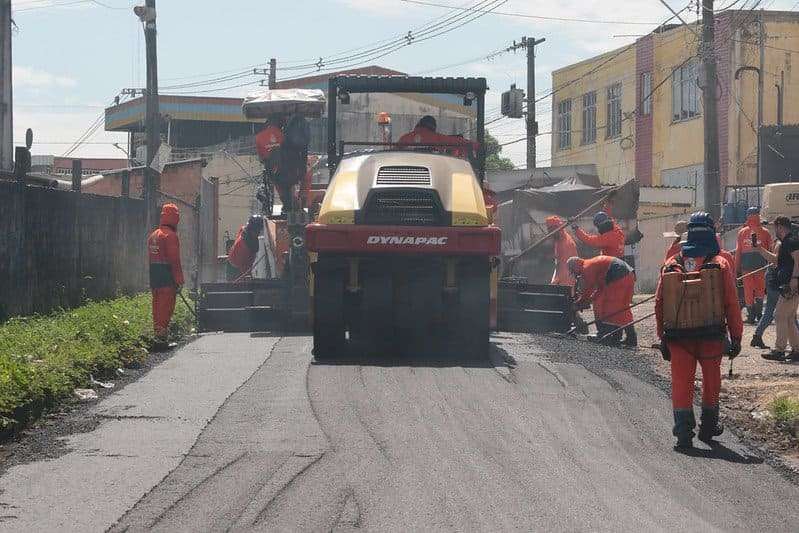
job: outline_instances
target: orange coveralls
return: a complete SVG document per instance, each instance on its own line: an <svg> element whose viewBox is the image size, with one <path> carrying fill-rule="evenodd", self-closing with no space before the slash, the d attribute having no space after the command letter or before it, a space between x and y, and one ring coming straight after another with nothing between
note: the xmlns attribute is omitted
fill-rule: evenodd
<svg viewBox="0 0 799 533"><path fill-rule="evenodd" d="M613 223L613 229L603 234L589 234L579 227L575 229L575 234L578 239L589 246L599 249L602 255L620 258L624 256L624 247L625 237L623 232L615 221Z"/></svg>
<svg viewBox="0 0 799 533"><path fill-rule="evenodd" d="M424 144L439 145L451 145L449 146L430 147L435 151L447 152L456 157L465 158L468 152L466 147L471 145L473 153L475 153L479 145L462 137L441 134L422 126L416 128L400 137L398 141L398 145L403 146L411 146L415 144L426 145Z"/></svg>
<svg viewBox="0 0 799 533"><path fill-rule="evenodd" d="M672 257L681 251L681 238L677 237L669 247L666 252L664 260L664 263Z"/></svg>
<svg viewBox="0 0 799 533"><path fill-rule="evenodd" d="M255 138L256 148L259 158L264 162L268 160L275 149L280 147L284 141L284 136L282 130L277 125L269 125L257 134Z"/></svg>
<svg viewBox="0 0 799 533"><path fill-rule="evenodd" d="M569 271L567 263L569 258L578 256L576 243L572 237L563 228L559 232L554 235L554 250L553 254L555 262L555 269L551 282L552 285L560 285L574 287L576 281ZM562 225L564 222L560 217L552 216L546 219L547 230L552 231Z"/></svg>
<svg viewBox="0 0 799 533"><path fill-rule="evenodd" d="M752 245L752 234L756 234L760 245L770 251L772 247L772 238L768 231L761 226L759 215L752 215L747 218L747 224L739 230L737 238L737 246L735 255L734 272L736 276L739 271L743 274L757 270L766 265L766 261ZM765 270L743 278L744 296L745 303L747 307L754 305L756 300L763 300L766 292L765 281Z"/></svg>
<svg viewBox="0 0 799 533"><path fill-rule="evenodd" d="M693 340L665 341L671 355L672 387L672 403L675 413L682 411L693 411L694 384L697 362L702 367L702 406L708 408L718 408L721 383L721 363L725 342L721 339ZM727 327L731 338L738 339L742 338L743 325L737 297L735 278L730 265L723 257L717 256L709 261L720 264L723 274L724 298ZM657 334L659 338L663 339L663 300L662 279L658 282L655 304ZM696 258L695 272L705 263L705 258ZM679 257L675 257L666 263L666 267L679 264Z"/></svg>
<svg viewBox="0 0 799 533"><path fill-rule="evenodd" d="M245 234L245 226L242 226L238 232L235 240L228 254L228 262L238 270L240 274L244 274L249 273L252 268L258 249L258 244L257 235L254 241L254 250L250 247L253 243L249 244Z"/></svg>
<svg viewBox="0 0 799 533"><path fill-rule="evenodd" d="M155 336L162 339L166 338L170 321L174 311L178 287L183 285L184 281L180 258L180 244L176 230L179 219L179 211L176 205L167 202L162 208L160 226L151 233L147 240L149 262L150 284L152 295L152 311Z"/></svg>
<svg viewBox="0 0 799 533"><path fill-rule="evenodd" d="M605 255L601 255L593 258L582 260L582 291L576 305L592 302L595 319L599 322L619 327L629 324L633 321L632 311L629 307L634 293L635 275L631 268L621 259Z"/></svg>

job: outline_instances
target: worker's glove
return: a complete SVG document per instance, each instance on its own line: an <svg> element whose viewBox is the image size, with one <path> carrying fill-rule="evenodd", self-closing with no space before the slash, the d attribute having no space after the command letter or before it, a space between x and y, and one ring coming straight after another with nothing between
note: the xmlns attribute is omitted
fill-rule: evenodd
<svg viewBox="0 0 799 533"><path fill-rule="evenodd" d="M662 357L665 361L670 361L671 359L671 354L669 349L666 343L665 342L661 342L660 346L660 350ZM740 342L739 344L739 349L740 347Z"/></svg>
<svg viewBox="0 0 799 533"><path fill-rule="evenodd" d="M729 350L728 354L730 359L736 358L741 352L741 338L732 338L731 341Z"/></svg>

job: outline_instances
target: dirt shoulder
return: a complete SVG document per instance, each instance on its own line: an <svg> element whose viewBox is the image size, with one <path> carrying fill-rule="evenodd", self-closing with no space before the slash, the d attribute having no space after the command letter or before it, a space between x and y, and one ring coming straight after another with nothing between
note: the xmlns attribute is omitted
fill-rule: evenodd
<svg viewBox="0 0 799 533"><path fill-rule="evenodd" d="M728 424L732 424L749 443L764 451L778 455L792 470L799 471L799 437L796 424L791 427L778 421L771 412L772 401L785 396L799 399L799 364L772 362L761 358L762 350L749 346L755 326L745 324L742 354L733 361L733 378L729 377L729 360L724 358L721 398L722 413ZM651 359L657 373L665 377L670 377L670 365L662 359L659 351L650 348L658 342L654 318L648 318L637 325L639 340L639 354ZM633 310L636 319L648 315L654 311L654 300L640 305ZM772 325L765 331L764 340L768 346L773 346L776 326ZM642 301L648 295L636 295L635 301ZM697 371L697 386L701 385L701 372Z"/></svg>

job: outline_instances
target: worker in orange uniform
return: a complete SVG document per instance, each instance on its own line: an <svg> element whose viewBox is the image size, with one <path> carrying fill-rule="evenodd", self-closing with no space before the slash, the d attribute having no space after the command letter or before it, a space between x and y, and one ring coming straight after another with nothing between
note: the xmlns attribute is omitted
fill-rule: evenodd
<svg viewBox="0 0 799 533"><path fill-rule="evenodd" d="M637 346L637 334L633 323L633 316L630 308L634 291L635 277L633 268L621 259L605 255L601 255L588 259L582 259L578 257L571 257L567 262L569 270L574 278L580 278L581 292L575 303L578 308L589 303L592 303L597 329L597 339L607 344L618 345L621 341L622 332L620 328L624 327L626 337L623 343L628 346ZM603 339L607 334L614 333Z"/></svg>
<svg viewBox="0 0 799 533"><path fill-rule="evenodd" d="M551 285L559 285L568 286L573 289L576 281L569 271L567 262L569 258L577 256L577 247L575 242L571 236L564 229L560 229L552 237L554 240L554 247L553 254L555 265L555 269L551 281ZM557 216L549 216L545 221L548 232L552 232L564 225L564 220Z"/></svg>
<svg viewBox="0 0 799 533"><path fill-rule="evenodd" d="M285 118L281 116L277 116L272 120L267 121L265 127L255 136L256 152L267 170L273 173L277 171L279 156L279 150L284 141L284 136L282 128L285 122Z"/></svg>
<svg viewBox="0 0 799 533"><path fill-rule="evenodd" d="M435 151L446 152L456 157L465 158L470 150L472 156L476 155L479 145L466 139L462 136L456 135L446 135L437 132L437 123L434 117L427 115L421 118L414 129L400 137L397 143L401 146L428 145Z"/></svg>
<svg viewBox="0 0 799 533"><path fill-rule="evenodd" d="M400 137L397 144L407 146L414 145L437 144L440 142L440 137L436 130L437 128L437 123L434 117L427 115L420 119L414 129Z"/></svg>
<svg viewBox="0 0 799 533"><path fill-rule="evenodd" d="M250 274L259 248L259 243L258 239L262 232L264 227L263 217L256 215L251 216L246 225L242 226L238 232L235 240L228 254L228 261L233 268L234 280Z"/></svg>
<svg viewBox="0 0 799 533"><path fill-rule="evenodd" d="M597 234L589 234L575 224L572 225L576 237L581 241L591 247L599 249L602 255L621 258L624 254L625 237L623 232L616 222L604 212L600 211L593 218L593 222L598 232Z"/></svg>
<svg viewBox="0 0 799 533"><path fill-rule="evenodd" d="M168 334L168 328L175 308L176 296L184 283L180 257L180 245L177 233L177 225L179 221L179 211L177 206L171 203L163 204L160 220L160 226L151 233L147 241L148 247L150 278L150 285L152 293L152 309L154 329L156 340L155 348L162 349L167 348Z"/></svg>
<svg viewBox="0 0 799 533"><path fill-rule="evenodd" d="M754 274L746 275L751 272L761 269L767 265L767 261L758 251L756 244L769 251L772 249L772 238L768 231L761 225L760 212L758 207L750 207L747 211L746 225L739 230L737 238L737 244L735 256L734 273L741 272L743 276L744 299L747 310L747 323L754 324L761 319L763 310L763 301L766 292L765 281L765 270Z"/></svg>
<svg viewBox="0 0 799 533"><path fill-rule="evenodd" d="M712 439L723 432L723 428L719 423L719 395L721 384L721 362L724 350L724 337L719 335L693 339L678 338L672 339L664 338L662 276L656 291L655 311L658 336L661 340L661 351L664 359L671 362L672 380L672 400L674 420L673 434L677 439L677 449L684 449L693 447L694 428L696 424L693 408L694 385L697 362L702 367L702 410L700 422L699 437L703 442L712 443ZM689 222L687 241L683 244L681 253L671 258L664 267L663 272L696 272L709 263L722 270L724 301L727 328L731 339L729 351L730 358L740 354L743 325L738 304L735 277L731 266L719 253L720 249L716 240L712 218L706 213L700 212L692 215Z"/></svg>

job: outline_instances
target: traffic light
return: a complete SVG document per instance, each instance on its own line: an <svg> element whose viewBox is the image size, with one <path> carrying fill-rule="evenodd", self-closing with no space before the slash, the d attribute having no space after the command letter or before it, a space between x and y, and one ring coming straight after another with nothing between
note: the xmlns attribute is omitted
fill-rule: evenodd
<svg viewBox="0 0 799 533"><path fill-rule="evenodd" d="M516 88L515 84L513 84L509 91L503 92L501 96L501 115L511 118L522 118L524 113L523 109L524 95L524 91Z"/></svg>

